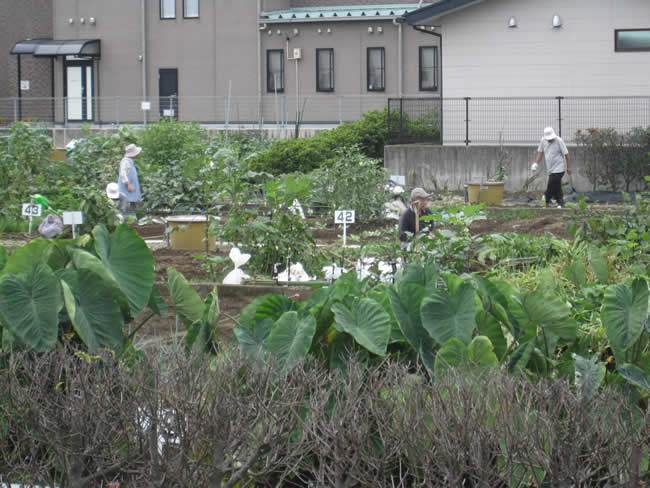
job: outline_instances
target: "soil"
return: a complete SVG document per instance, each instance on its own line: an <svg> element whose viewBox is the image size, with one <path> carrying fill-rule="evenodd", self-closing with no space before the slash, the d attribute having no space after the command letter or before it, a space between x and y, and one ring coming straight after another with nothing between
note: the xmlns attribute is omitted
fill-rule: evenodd
<svg viewBox="0 0 650 488"><path fill-rule="evenodd" d="M167 280L167 269L173 267L184 275L197 289L202 296L206 296L212 289L213 285L208 283L210 278L208 272L202 268L200 259L195 258L202 252L175 250L168 248L164 240L165 224L149 224L134 227L140 236L149 241L155 258L155 278L162 295L169 304L168 292L165 284ZM225 342L231 342L236 318L244 307L256 297L269 293L280 293L290 297L298 295L303 299L311 294L313 290L309 287L239 286L218 285L218 290L221 312L221 318L217 330L218 338ZM560 238L567 238L566 226L567 218L565 211L554 209L545 212L539 212L536 218L494 218L476 221L470 226L470 234L504 233L511 232L541 236L548 232ZM164 319L157 317L151 318L138 334L137 342L146 347L166 343L173 343L176 339L175 334L183 335L185 328L181 323L177 324L175 315L170 307L169 316ZM312 231L315 238L320 245L334 245L342 240L342 228L325 221ZM381 229L395 229L397 221L376 220L350 226L349 233L359 234L363 232ZM2 233L0 237L0 245L10 249L23 245L27 240L36 236L23 233ZM133 322L138 325L147 314L143 314Z"/></svg>

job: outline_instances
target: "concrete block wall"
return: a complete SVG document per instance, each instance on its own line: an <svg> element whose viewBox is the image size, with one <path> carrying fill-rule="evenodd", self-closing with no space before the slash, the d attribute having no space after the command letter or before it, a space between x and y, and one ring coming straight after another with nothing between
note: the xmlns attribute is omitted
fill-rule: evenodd
<svg viewBox="0 0 650 488"><path fill-rule="evenodd" d="M441 191L463 191L464 184L483 182L496 173L500 161L504 161L508 168L508 176L503 190L512 193L525 191L525 184L534 175L529 169L536 158L537 146L439 146L414 144L386 146L384 150L384 165L390 175L404 175L408 187L421 186L428 190ZM568 147L571 160L572 182L577 191L591 191L595 189L584 173L585 159L583 151L577 147ZM547 176L543 159L535 180L529 183L527 191L542 191L546 188ZM638 186L632 190L642 190L646 188L645 182L639 182ZM569 181L566 175L563 182Z"/></svg>

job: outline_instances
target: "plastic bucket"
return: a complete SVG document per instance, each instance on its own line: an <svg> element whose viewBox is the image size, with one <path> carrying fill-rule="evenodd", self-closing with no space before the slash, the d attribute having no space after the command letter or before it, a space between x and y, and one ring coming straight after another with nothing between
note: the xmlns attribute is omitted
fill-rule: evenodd
<svg viewBox="0 0 650 488"><path fill-rule="evenodd" d="M203 215L185 215L183 216L171 216L167 218L167 227L176 228L171 231L170 235L170 248L177 250L183 250L198 251L205 250L205 242L207 217ZM213 236L208 239L208 246L210 250L216 249L216 237Z"/></svg>
<svg viewBox="0 0 650 488"><path fill-rule="evenodd" d="M470 204L484 203L487 205L501 205L503 200L504 184L503 182L489 182L485 183L467 183L467 199Z"/></svg>

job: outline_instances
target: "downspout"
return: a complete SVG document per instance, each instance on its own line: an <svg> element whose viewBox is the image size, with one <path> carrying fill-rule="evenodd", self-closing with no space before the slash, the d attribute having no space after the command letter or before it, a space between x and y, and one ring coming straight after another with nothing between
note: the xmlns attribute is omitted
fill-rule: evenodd
<svg viewBox="0 0 650 488"><path fill-rule="evenodd" d="M141 0L141 7L142 23L141 30L142 35L141 39L142 57L142 91L143 101L147 101L148 96L147 89L147 50L146 27L146 0ZM143 117L145 126L147 122L147 111L143 109Z"/></svg>
<svg viewBox="0 0 650 488"><path fill-rule="evenodd" d="M399 98L403 98L403 74L404 70L403 61L403 33L402 22L398 21L398 19L394 18L392 23L398 27L398 70L399 68L398 77L398 94Z"/></svg>
<svg viewBox="0 0 650 488"><path fill-rule="evenodd" d="M443 79L443 42L442 35L435 32L418 29L417 26L412 26L417 32L424 33L435 36L439 39L440 63L439 95L440 97L440 123L441 145L443 140Z"/></svg>
<svg viewBox="0 0 650 488"><path fill-rule="evenodd" d="M261 127L262 113L262 38L261 33L262 29L266 28L266 24L260 26L259 24L262 8L261 4L263 0L257 0L256 24L257 28L257 79L258 113L258 120Z"/></svg>

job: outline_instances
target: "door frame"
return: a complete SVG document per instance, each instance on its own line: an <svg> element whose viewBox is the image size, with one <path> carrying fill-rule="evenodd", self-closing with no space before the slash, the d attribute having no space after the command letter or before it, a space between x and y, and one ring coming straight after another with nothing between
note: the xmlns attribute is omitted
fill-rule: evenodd
<svg viewBox="0 0 650 488"><path fill-rule="evenodd" d="M91 58L70 60L65 56L63 56L63 93L66 100L68 96L67 73L68 67L73 67L77 66L82 68L82 110L82 119L70 119L68 116L68 121L79 122L94 121L95 117L95 111L93 106L91 119L87 117L87 105L89 98L91 105L94 99L95 73L94 60ZM86 68L89 67L91 75L91 85L90 90L88 90L87 83ZM67 106L63 108L68 114L68 108Z"/></svg>

